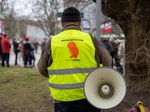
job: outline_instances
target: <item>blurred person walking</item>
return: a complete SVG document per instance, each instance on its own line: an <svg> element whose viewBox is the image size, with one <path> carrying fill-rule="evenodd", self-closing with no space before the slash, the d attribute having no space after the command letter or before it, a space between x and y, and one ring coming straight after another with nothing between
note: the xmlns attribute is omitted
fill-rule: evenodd
<svg viewBox="0 0 150 112"><path fill-rule="evenodd" d="M8 39L7 35L5 33L1 41L2 49L2 67L5 67L5 60L6 62L7 67L10 67L9 63L10 53L11 45L9 40Z"/></svg>
<svg viewBox="0 0 150 112"><path fill-rule="evenodd" d="M15 61L14 65L18 65L18 53L20 52L19 45L20 43L18 38L14 38L13 41L12 45L13 43L13 50L15 54Z"/></svg>
<svg viewBox="0 0 150 112"><path fill-rule="evenodd" d="M41 44L41 50L43 50L45 45L46 44L48 39L46 38L44 38L42 43Z"/></svg>
<svg viewBox="0 0 150 112"><path fill-rule="evenodd" d="M100 112L101 110L97 108L96 108L87 101L84 94L83 88L83 84L85 80L85 79L89 73L99 67L101 62L104 66L111 66L111 57L108 51L105 49L100 41L92 35L89 34L81 31L81 20L80 13L77 9L73 7L68 7L70 8L65 9L62 15L61 21L62 23L63 31L49 39L44 48L42 51L41 56L38 62L38 69L41 75L49 79L49 87L51 95L53 98L55 102L54 104L54 108L55 112ZM93 46L96 44L97 45L97 49Z"/></svg>
<svg viewBox="0 0 150 112"><path fill-rule="evenodd" d="M19 42L18 47L20 51L18 54L19 64L22 60L22 63L24 61L23 58L23 39L21 38L19 38Z"/></svg>
<svg viewBox="0 0 150 112"><path fill-rule="evenodd" d="M33 43L35 49L35 53L37 53L39 44L37 41Z"/></svg>
<svg viewBox="0 0 150 112"><path fill-rule="evenodd" d="M18 43L18 47L20 51L18 54L18 59L20 64L21 60L23 62L24 61L23 58L22 53L23 55L22 51L23 53L23 44L21 42L19 45Z"/></svg>
<svg viewBox="0 0 150 112"><path fill-rule="evenodd" d="M118 57L120 60L119 64L120 62L120 65L119 71L124 75L125 75L125 67L124 69L125 63L125 40L122 41L124 42L121 42L118 48Z"/></svg>
<svg viewBox="0 0 150 112"><path fill-rule="evenodd" d="M102 42L103 46L109 51L110 50L110 46L109 45L108 39L104 38L103 37Z"/></svg>
<svg viewBox="0 0 150 112"><path fill-rule="evenodd" d="M36 60L35 55L36 49L34 45L34 44L35 43L31 44L32 50L32 67L35 67L35 62Z"/></svg>
<svg viewBox="0 0 150 112"><path fill-rule="evenodd" d="M110 37L109 39L109 43L110 49L109 51L112 58L112 67L117 66L118 58L118 53L117 55L118 51L118 48L119 42L114 39L114 37Z"/></svg>
<svg viewBox="0 0 150 112"><path fill-rule="evenodd" d="M3 35L4 34L0 33L0 61L2 61L2 48L1 41L3 37Z"/></svg>
<svg viewBox="0 0 150 112"><path fill-rule="evenodd" d="M29 38L25 38L25 43L23 43L23 50L24 64L25 69L26 68L30 67L31 69L32 67L32 53L33 49L30 42L29 43ZM29 63L29 66L28 65Z"/></svg>

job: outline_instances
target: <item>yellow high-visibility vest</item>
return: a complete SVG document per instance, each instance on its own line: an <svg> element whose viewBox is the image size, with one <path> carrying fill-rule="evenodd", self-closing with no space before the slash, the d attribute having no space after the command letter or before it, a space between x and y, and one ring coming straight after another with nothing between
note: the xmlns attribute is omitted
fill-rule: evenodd
<svg viewBox="0 0 150 112"><path fill-rule="evenodd" d="M52 38L51 41L51 52L53 63L46 69L48 69L49 77L49 84L50 92L53 98L60 101L73 101L83 99L85 98L84 91L83 92L84 83L85 79L89 73L97 68L97 63L95 59L95 48L90 36L88 33L85 33L78 30L65 30Z"/></svg>

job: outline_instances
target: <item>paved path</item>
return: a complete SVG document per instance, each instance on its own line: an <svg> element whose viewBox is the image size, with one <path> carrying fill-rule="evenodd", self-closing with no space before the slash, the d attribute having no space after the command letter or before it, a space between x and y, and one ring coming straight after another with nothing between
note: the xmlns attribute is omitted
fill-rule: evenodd
<svg viewBox="0 0 150 112"><path fill-rule="evenodd" d="M15 60L15 55L13 51L13 48L11 48L10 57L10 61L9 59L10 66L14 66ZM37 63L39 59L41 54L41 50L39 46L37 53L35 53L36 60L35 63L36 68L37 67ZM23 63L22 59L20 58L19 60L19 53L18 56L18 65L20 66L24 66Z"/></svg>

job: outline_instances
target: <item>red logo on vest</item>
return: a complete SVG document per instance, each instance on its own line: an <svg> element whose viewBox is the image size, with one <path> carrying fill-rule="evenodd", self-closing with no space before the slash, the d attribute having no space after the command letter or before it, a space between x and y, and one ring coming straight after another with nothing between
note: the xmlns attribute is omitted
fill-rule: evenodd
<svg viewBox="0 0 150 112"><path fill-rule="evenodd" d="M77 58L77 57L79 53L79 51L77 47L75 42L69 42L67 46L68 46L69 50L71 55L70 58Z"/></svg>

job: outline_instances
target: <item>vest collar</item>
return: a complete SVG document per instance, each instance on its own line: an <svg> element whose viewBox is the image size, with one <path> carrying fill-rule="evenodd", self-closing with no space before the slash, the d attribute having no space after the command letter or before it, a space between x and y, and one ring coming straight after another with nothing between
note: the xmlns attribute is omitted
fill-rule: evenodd
<svg viewBox="0 0 150 112"><path fill-rule="evenodd" d="M66 25L62 31L67 30L73 29L77 30L81 30L81 28L76 24L71 23L71 24Z"/></svg>

